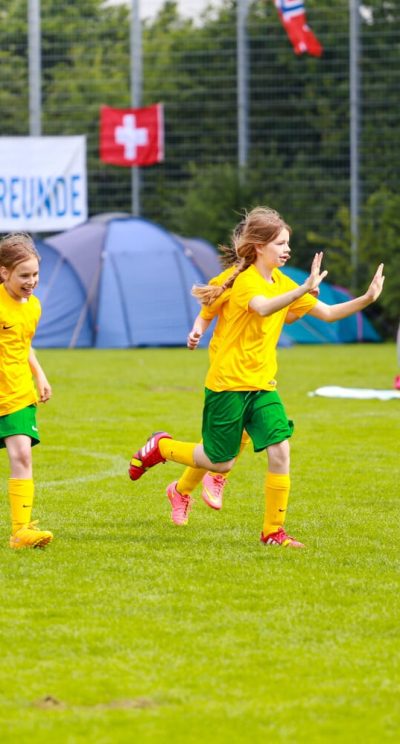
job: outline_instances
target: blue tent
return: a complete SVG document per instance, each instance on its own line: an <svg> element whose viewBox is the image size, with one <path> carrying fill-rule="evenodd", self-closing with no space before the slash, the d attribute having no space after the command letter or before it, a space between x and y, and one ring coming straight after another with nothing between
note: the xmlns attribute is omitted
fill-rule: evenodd
<svg viewBox="0 0 400 744"><path fill-rule="evenodd" d="M42 259L38 296L42 303L43 313L35 339L36 347L70 347L125 348L135 346L178 346L186 344L187 335L199 310L198 302L190 295L193 284L206 283L219 267L216 251L204 241L180 238L169 233L161 227L144 219L121 216L106 215L101 218L94 218L78 227L37 242L37 247ZM210 266L209 274L204 269L208 253ZM201 342L206 346L212 331Z"/></svg>
<svg viewBox="0 0 400 744"><path fill-rule="evenodd" d="M36 293L40 300L44 310L35 337L35 347L67 347L71 345L71 341L79 328L74 345L87 347L92 345L93 337L93 321L88 312L82 312L86 302L86 291L76 271L69 261L53 247L41 241L36 241L36 246L41 257L40 280Z"/></svg>
<svg viewBox="0 0 400 744"><path fill-rule="evenodd" d="M364 314L360 312L346 319L332 323L321 321L308 315L284 328L284 335L289 337L293 342L310 344L355 342L362 341L381 341L380 337ZM330 305L347 301L352 297L346 289L323 282L320 287L319 299ZM308 276L307 272L300 269L286 266L282 271L299 284L302 284Z"/></svg>
<svg viewBox="0 0 400 744"><path fill-rule="evenodd" d="M216 250L206 241L196 238L182 238L147 220L118 214L98 215L76 228L36 242L38 250L42 257L38 295L42 303L43 313L35 339L36 347L77 347L122 348L141 346L184 346L190 329L199 309L198 303L191 295L191 285L206 282L221 270ZM335 343L379 340L379 336L365 317L360 313L350 318L330 325L308 316L284 328L279 345L290 345L294 343ZM320 299L330 304L346 300L349 296L346 291L323 282ZM299 284L307 277L306 272L295 268L284 268L285 272ZM203 346L207 345L212 329L201 341Z"/></svg>

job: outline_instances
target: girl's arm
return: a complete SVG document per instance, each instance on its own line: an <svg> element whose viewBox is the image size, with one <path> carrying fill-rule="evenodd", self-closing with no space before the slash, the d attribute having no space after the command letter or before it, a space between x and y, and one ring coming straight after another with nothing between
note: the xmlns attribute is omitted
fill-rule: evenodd
<svg viewBox="0 0 400 744"><path fill-rule="evenodd" d="M300 316L298 315L294 312L289 310L286 316L285 320L285 324L290 325L300 319ZM318 298L320 291L319 287L315 288L308 293L315 297Z"/></svg>
<svg viewBox="0 0 400 744"><path fill-rule="evenodd" d="M187 339L187 344L188 348L192 350L197 347L202 336L208 328L210 324L212 319L205 320L200 314L196 318Z"/></svg>
<svg viewBox="0 0 400 744"><path fill-rule="evenodd" d="M270 315L286 307L304 295L316 289L326 276L328 272L326 270L321 272L321 265L323 252L315 254L312 264L310 274L304 283L298 286L294 289L272 298L268 298L263 295L258 295L252 298L249 303L249 307L258 314L265 317Z"/></svg>
<svg viewBox="0 0 400 744"><path fill-rule="evenodd" d="M38 387L39 398L41 402L45 402L50 399L52 393L52 389L42 368L37 359L36 355L34 351L31 346L29 354L28 361L33 375L36 381L37 389Z"/></svg>
<svg viewBox="0 0 400 744"><path fill-rule="evenodd" d="M333 305L328 305L322 302L318 301L316 305L309 311L309 315L328 322L332 322L346 318L364 309L378 299L382 291L384 282L383 269L384 265L380 264L366 292L359 297L345 302Z"/></svg>

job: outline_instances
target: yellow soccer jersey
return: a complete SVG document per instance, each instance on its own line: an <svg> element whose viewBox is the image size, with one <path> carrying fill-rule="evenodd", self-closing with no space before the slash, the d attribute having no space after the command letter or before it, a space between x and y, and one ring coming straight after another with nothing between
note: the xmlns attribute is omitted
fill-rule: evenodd
<svg viewBox="0 0 400 744"><path fill-rule="evenodd" d="M250 299L258 295L263 295L269 299L297 288L297 284L278 269L273 270L271 283L267 282L252 264L248 269L241 273L235 280L225 312L224 329L205 381L206 387L217 392L228 390L273 390L276 386L275 376L277 369L276 348L287 313L290 309L300 317L310 311L317 303L317 299L308 293L288 306L264 318L249 308Z"/></svg>
<svg viewBox="0 0 400 744"><path fill-rule="evenodd" d="M31 344L41 313L40 301L33 295L25 302L18 302L11 297L5 288L4 284L0 284L0 416L15 412L37 401L37 396L28 360Z"/></svg>
<svg viewBox="0 0 400 744"><path fill-rule="evenodd" d="M223 338L226 325L228 302L231 292L231 288L225 290L215 302L210 305L203 305L200 312L200 316L206 320L213 320L217 315L217 320L209 346L209 356L211 362L218 348L220 343ZM210 280L209 284L215 286L222 286L232 274L236 270L236 266L232 266Z"/></svg>

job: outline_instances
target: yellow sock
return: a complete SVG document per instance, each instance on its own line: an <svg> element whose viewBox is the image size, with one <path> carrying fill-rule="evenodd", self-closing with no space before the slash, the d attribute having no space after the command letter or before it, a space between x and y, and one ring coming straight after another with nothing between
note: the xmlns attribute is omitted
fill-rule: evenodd
<svg viewBox="0 0 400 744"><path fill-rule="evenodd" d="M8 490L11 510L12 528L12 534L14 534L22 527L28 525L31 521L31 516L34 493L34 484L32 479L18 479L10 478L8 482Z"/></svg>
<svg viewBox="0 0 400 744"><path fill-rule="evenodd" d="M176 487L180 494L190 494L196 487L201 481L207 471L205 469L199 468L187 467L182 474L177 483Z"/></svg>
<svg viewBox="0 0 400 744"><path fill-rule="evenodd" d="M263 526L263 532L264 536L274 532L277 532L279 528L283 526L285 520L288 501L290 488L290 478L289 474L277 474L268 472L265 481L265 512Z"/></svg>
<svg viewBox="0 0 400 744"><path fill-rule="evenodd" d="M159 450L163 458L167 460L183 464L193 468L195 467L194 456L194 450L198 443L191 443L183 442L171 439L164 438L159 441Z"/></svg>

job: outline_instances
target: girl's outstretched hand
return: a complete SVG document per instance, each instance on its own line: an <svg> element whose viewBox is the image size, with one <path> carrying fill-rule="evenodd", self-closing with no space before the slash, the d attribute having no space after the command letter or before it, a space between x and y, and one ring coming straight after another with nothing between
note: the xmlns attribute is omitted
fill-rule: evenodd
<svg viewBox="0 0 400 744"><path fill-rule="evenodd" d="M312 262L310 274L306 281L305 280L304 285L307 289L307 292L313 293L319 286L323 280L327 275L328 273L327 269L321 272L321 267L323 256L323 251L315 254Z"/></svg>
<svg viewBox="0 0 400 744"><path fill-rule="evenodd" d="M378 267L376 272L368 288L366 295L370 301L370 302L374 302L380 295L382 291L385 278L383 271L384 265L382 262Z"/></svg>

